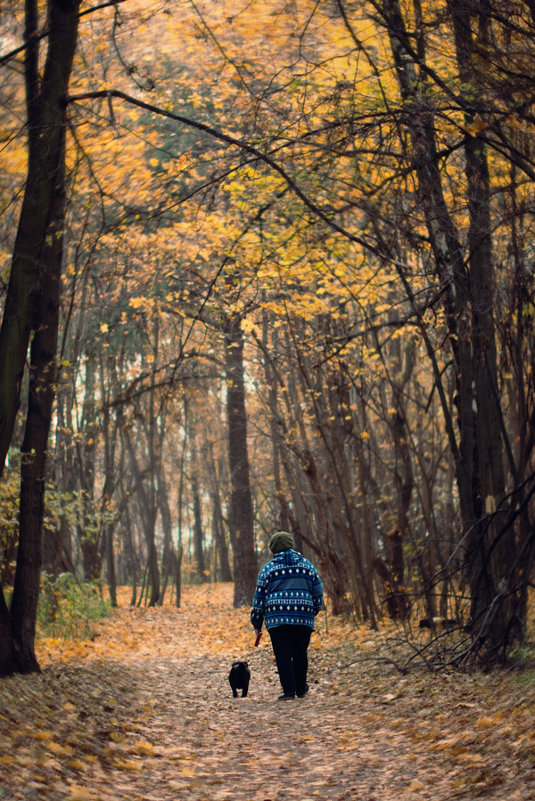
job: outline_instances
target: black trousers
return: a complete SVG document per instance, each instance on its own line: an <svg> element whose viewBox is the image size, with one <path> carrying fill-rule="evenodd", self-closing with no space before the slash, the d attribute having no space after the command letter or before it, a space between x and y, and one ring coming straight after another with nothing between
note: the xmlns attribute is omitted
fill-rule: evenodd
<svg viewBox="0 0 535 801"><path fill-rule="evenodd" d="M300 625L283 625L269 629L270 636L282 688L285 695L305 695L307 683L308 660L307 651L312 631L311 627Z"/></svg>

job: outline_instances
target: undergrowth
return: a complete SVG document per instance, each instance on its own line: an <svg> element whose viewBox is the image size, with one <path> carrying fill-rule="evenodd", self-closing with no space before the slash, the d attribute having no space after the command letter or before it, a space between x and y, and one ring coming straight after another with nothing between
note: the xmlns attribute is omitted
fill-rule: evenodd
<svg viewBox="0 0 535 801"><path fill-rule="evenodd" d="M112 614L111 605L104 599L99 580L87 581L80 581L72 573L62 573L55 577L43 572L41 582L41 591L37 616L38 633L43 636L69 640L90 639L94 633L94 623Z"/></svg>

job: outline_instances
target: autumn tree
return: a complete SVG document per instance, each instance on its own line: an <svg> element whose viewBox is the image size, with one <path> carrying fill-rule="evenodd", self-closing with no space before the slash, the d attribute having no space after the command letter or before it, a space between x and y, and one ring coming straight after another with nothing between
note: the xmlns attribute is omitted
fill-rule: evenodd
<svg viewBox="0 0 535 801"><path fill-rule="evenodd" d="M8 610L3 592L0 592L0 615L1 637L0 672L4 674L14 670L29 672L39 669L34 652L35 619L39 590L45 459L54 391L56 344L59 318L59 293L62 257L65 187L65 158L66 112L63 100L68 90L78 33L79 2L58 2L51 0L47 5L47 51L42 75L39 64L41 46L39 10L36 2L26 2L24 26L24 70L28 133L28 164L26 185L15 244L0 333L0 462L2 470L10 443L18 407L25 363L31 335L30 366L30 388L21 466L21 499L17 567L11 604Z"/></svg>
<svg viewBox="0 0 535 801"><path fill-rule="evenodd" d="M453 30L452 40L437 21L433 37L425 32L423 12L416 4L406 12L394 1L375 6L388 32L402 104L401 121L410 136L407 154L416 181L436 277L441 288L457 391L456 397L458 436L450 426L450 444L455 461L463 528L464 565L471 592L471 625L476 648L482 648L492 660L518 631L521 615L522 582L514 555L522 546L506 489L503 417L498 379L496 335L495 260L491 218L491 193L490 152L511 146L490 132L502 112L501 103L478 65L478 54L496 46L506 31L497 5L487 4L474 14L466 4L453 2L448 5L448 18ZM461 235L440 167L441 131L437 111L436 90L457 107L450 117L451 124L459 133L457 149L462 153L467 220L466 231ZM445 65L433 51L434 40L449 44L454 56L450 62L458 81L451 90L444 76ZM417 33L414 41L409 30L415 25Z"/></svg>

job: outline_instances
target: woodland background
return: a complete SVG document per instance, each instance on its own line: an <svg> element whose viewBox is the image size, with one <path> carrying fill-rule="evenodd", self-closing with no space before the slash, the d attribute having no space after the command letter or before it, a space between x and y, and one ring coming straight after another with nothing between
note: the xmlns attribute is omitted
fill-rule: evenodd
<svg viewBox="0 0 535 801"><path fill-rule="evenodd" d="M333 610L374 627L386 615L409 625L454 628L459 634L445 661L500 660L524 641L534 546L534 432L533 111L535 6L530 2L448 0L295 0L107 2L8 0L0 6L0 234L3 319L0 334L1 569L0 672L37 670L33 643L40 586L56 588L68 572L81 581L106 580L114 604L117 585L132 585L132 603L160 604L168 591L179 604L181 581L234 580L234 605L249 604L266 541L275 528L289 529L320 570Z"/></svg>

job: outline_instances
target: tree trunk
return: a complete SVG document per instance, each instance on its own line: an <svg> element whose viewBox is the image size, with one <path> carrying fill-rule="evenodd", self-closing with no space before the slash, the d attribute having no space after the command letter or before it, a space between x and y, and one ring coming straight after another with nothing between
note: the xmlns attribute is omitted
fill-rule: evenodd
<svg viewBox="0 0 535 801"><path fill-rule="evenodd" d="M469 221L468 242L469 271L465 269L461 241L445 200L436 143L433 100L427 97L425 71L417 73L415 57L398 0L384 0L382 9L389 34L404 107L404 122L411 135L414 168L418 177L420 196L435 260L435 269L444 291L446 317L454 360L458 400L459 444L450 441L455 461L461 513L465 533L465 566L471 592L471 625L475 644L490 656L507 640L509 628L520 611L513 587L512 560L516 551L513 526L498 531L496 512L504 498L503 446L499 422L500 414L496 380L496 350L494 328L494 279L490 217L490 191L487 159L481 135L468 133L474 117L471 111L465 111L465 155ZM449 7L452 17L460 83L484 92L475 67L471 9L458 0L450 0ZM488 9L482 4L477 39L484 44L487 35ZM418 58L421 65L426 54L420 49Z"/></svg>
<svg viewBox="0 0 535 801"><path fill-rule="evenodd" d="M221 491L218 467L213 451L212 443L210 441L207 448L207 460L211 480L210 492L212 508L212 531L220 567L220 580L224 582L228 582L232 581L232 574L229 560L227 542L226 543L224 522L221 499Z"/></svg>
<svg viewBox="0 0 535 801"><path fill-rule="evenodd" d="M159 601L159 605L163 605L165 595L168 581L170 575L174 575L176 556L174 551L172 539L172 529L171 512L169 502L167 485L163 473L162 464L160 467L158 485L158 504L163 532L163 545L162 562L163 578Z"/></svg>
<svg viewBox="0 0 535 801"><path fill-rule="evenodd" d="M225 535L223 518L220 495L217 489L212 490L212 530L218 556L220 569L220 579L223 583L232 581L232 575L228 555L227 544L225 540Z"/></svg>
<svg viewBox="0 0 535 801"><path fill-rule="evenodd" d="M114 543L113 537L117 520L110 522L105 522L106 516L110 514L112 497L117 483L115 479L115 454L118 431L117 417L112 424L107 394L108 388L106 384L104 373L104 361L101 355L100 360L100 384L102 404L102 430L104 449L104 485L102 491L99 529L103 527L103 536L107 570L107 580L111 603L113 607L117 607L117 582ZM90 403L87 392L84 407L91 408L91 425L94 426L94 403ZM108 364L111 369L113 378L115 378L115 362L113 356L108 356ZM92 438L96 438L96 432L89 430L88 435ZM93 379L90 384L93 390Z"/></svg>
<svg viewBox="0 0 535 801"><path fill-rule="evenodd" d="M153 606L157 604L160 596L160 580L157 550L155 544L155 529L157 512L153 487L154 476L150 473L148 479L148 487L146 486L135 450L130 431L127 427L123 426L121 432L130 460L135 483L138 505L145 539L147 547L147 560L148 576L151 588L151 593L149 605Z"/></svg>
<svg viewBox="0 0 535 801"><path fill-rule="evenodd" d="M290 523L286 510L287 506L284 496L282 482L281 457L282 446L279 419L279 404L278 393L280 377L268 352L268 332L270 328L270 317L266 311L264 314L262 330L263 362L264 373L268 392L269 420L271 438L272 468L274 487L274 495L277 502L277 520L274 526L276 530L288 530ZM278 346L278 337L277 328L273 327L271 331L272 351L276 354Z"/></svg>
<svg viewBox="0 0 535 801"><path fill-rule="evenodd" d="M181 593L182 585L181 578L182 574L181 571L183 556L183 547L179 543L176 556L176 569L175 580L176 598L175 602L176 608L180 608L181 604Z"/></svg>
<svg viewBox="0 0 535 801"><path fill-rule="evenodd" d="M476 473L473 484L478 488L474 503L479 521L469 531L466 552L472 604L471 617L473 636L484 644L484 650L490 655L505 645L510 624L518 616L517 592L512 572L517 546L512 525L502 530L503 518L499 521L493 513L504 504L505 486L502 439L499 414L497 383L497 359L494 324L495 284L492 251L489 172L485 145L481 134L465 134L465 151L469 222L469 281L471 312L471 334L473 353L473 374L476 408ZM475 53L470 13L465 4L456 0L450 0L460 77L462 83L470 80L483 92L474 57ZM483 3L478 19L478 47L488 45L488 7ZM468 127L474 123L473 114L467 112L464 119Z"/></svg>
<svg viewBox="0 0 535 801"><path fill-rule="evenodd" d="M117 585L115 563L115 556L113 540L114 529L114 525L109 524L105 528L104 532L105 548L107 572L107 580L110 597L110 600L112 607L117 607Z"/></svg>
<svg viewBox="0 0 535 801"><path fill-rule="evenodd" d="M63 99L67 92L77 40L79 0L48 0L48 49L42 82L39 77L39 22L37 0L27 0L25 18L25 72L29 150L27 180L15 243L0 335L0 476L3 470L20 402L20 394L30 334L33 329L44 284L59 267L51 264L51 275L43 275L43 253L48 241L62 235L64 220L59 208L54 215L51 210L57 203L58 196L63 194L66 118Z"/></svg>
<svg viewBox="0 0 535 801"><path fill-rule="evenodd" d="M226 329L225 350L229 460L231 488L230 511L231 540L234 553L234 607L251 604L253 598L258 568L254 544L253 513L248 460L243 354L243 337L239 316L228 320Z"/></svg>
<svg viewBox="0 0 535 801"><path fill-rule="evenodd" d="M23 448L21 475L20 537L15 582L10 611L11 627L7 637L0 639L0 664L3 674L14 670L26 673L39 669L34 650L35 625L42 555L42 532L46 451L55 386L55 364L64 219L66 114L63 99L67 92L77 40L79 0L48 0L48 48L42 81L39 76L39 23L37 1L27 0L25 16L25 71L29 145L28 174L16 239L0 335L0 475L3 469L20 401L20 391L30 335L34 331L31 353L29 404ZM1 626L5 629L7 621L4 597L0 601Z"/></svg>
<svg viewBox="0 0 535 801"><path fill-rule="evenodd" d="M42 559L42 528L44 511L45 474L47 446L53 403L56 369L55 360L59 314L59 283L60 268L58 267L43 288L40 325L38 320L31 347L30 386L25 435L22 448L20 509L19 514L19 541L14 589L11 604L12 627L17 668L21 673L28 673L39 669L34 651L35 625L40 586L40 574ZM59 244L55 257L60 265L62 249Z"/></svg>
<svg viewBox="0 0 535 801"><path fill-rule="evenodd" d="M194 468L194 472L191 479L191 488L193 503L194 527L193 534L195 562L195 568L199 579L204 583L207 579L207 573L205 564L204 547L204 535L199 485L198 479Z"/></svg>
<svg viewBox="0 0 535 801"><path fill-rule="evenodd" d="M201 501L199 485L199 460L196 439L196 423L190 413L189 430L190 454L190 463L191 467L190 480L191 491L193 506L193 540L195 564L195 569L199 579L203 582L207 580L207 572L205 563L204 542L204 531L203 527Z"/></svg>
<svg viewBox="0 0 535 801"><path fill-rule="evenodd" d="M84 577L89 580L99 579L102 569L102 562L106 547L104 534L98 522L95 507L96 410L95 397L96 362L93 352L87 352L86 357L84 379L84 397L82 411L81 426L83 437L75 439L75 470L79 488L79 501L80 505L79 522L77 527L78 537L83 556ZM109 485L108 454L108 443L105 439L105 484ZM109 418L109 413L105 409L104 415ZM105 426L109 423L106 418ZM108 493L105 487L104 494Z"/></svg>

